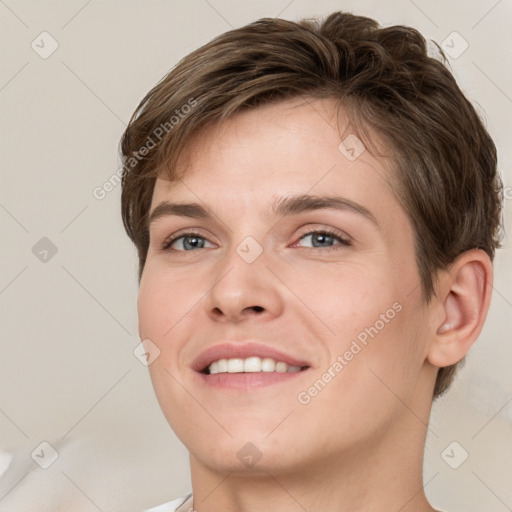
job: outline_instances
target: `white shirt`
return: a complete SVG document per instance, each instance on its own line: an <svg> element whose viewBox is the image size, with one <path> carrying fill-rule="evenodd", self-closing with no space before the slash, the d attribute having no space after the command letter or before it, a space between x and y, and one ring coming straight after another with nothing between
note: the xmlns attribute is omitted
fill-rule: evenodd
<svg viewBox="0 0 512 512"><path fill-rule="evenodd" d="M177 508L179 507L192 496L191 492L190 494L185 495L171 501L158 506L153 507L149 509L144 510L143 512L176 512Z"/></svg>

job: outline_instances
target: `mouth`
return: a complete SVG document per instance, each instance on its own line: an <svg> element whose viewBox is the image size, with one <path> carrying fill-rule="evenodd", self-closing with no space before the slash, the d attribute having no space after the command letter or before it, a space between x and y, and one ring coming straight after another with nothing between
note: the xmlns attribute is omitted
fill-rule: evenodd
<svg viewBox="0 0 512 512"><path fill-rule="evenodd" d="M264 345L258 342L250 342L246 343L238 342L216 345L204 351L192 364L192 368L201 379L209 386L247 390L276 383L289 381L304 373L311 368L311 364L304 360L298 359L286 353L280 351L269 345Z"/></svg>
<svg viewBox="0 0 512 512"><path fill-rule="evenodd" d="M245 358L223 358L213 361L208 365L202 369L200 373L207 375L213 375L225 373L229 374L252 373L295 373L303 371L310 367L307 365L301 366L291 365L283 361L276 360L269 357L262 358L257 356L252 356Z"/></svg>

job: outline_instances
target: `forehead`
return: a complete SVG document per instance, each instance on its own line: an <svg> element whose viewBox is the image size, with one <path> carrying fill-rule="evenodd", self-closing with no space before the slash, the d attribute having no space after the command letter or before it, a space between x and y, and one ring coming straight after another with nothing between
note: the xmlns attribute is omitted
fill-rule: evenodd
<svg viewBox="0 0 512 512"><path fill-rule="evenodd" d="M176 171L181 175L193 169L195 161L203 157L219 156L226 141L229 145L229 153L241 146L250 147L252 142L257 143L262 150L266 149L265 155L260 151L260 158L268 155L275 159L285 149L287 158L293 160L294 155L299 159L305 151L319 149L338 158L341 148L345 157L350 161L356 160L362 150L366 158L376 149L381 157L379 165L392 166L394 162L391 149L378 133L364 124L361 130L352 123L350 110L339 101L332 98L317 99L301 96L301 97L271 102L255 108L246 109L225 120L214 120L199 127L188 138L177 162ZM158 177L166 178L162 171ZM365 147L369 142L372 147ZM345 144L340 148L341 141Z"/></svg>
<svg viewBox="0 0 512 512"><path fill-rule="evenodd" d="M371 133L372 148L365 147L360 135L350 123L346 111L331 99L295 98L243 111L220 123L206 125L191 136L185 145L175 168L178 179L169 180L163 173L159 174L153 195L152 208L161 200L174 196L191 198L200 192L202 196L223 191L222 199L244 201L244 193L251 191L253 197L259 193L264 197L311 193L324 193L334 190L357 197L363 194L380 197L382 201L393 199L389 182L394 163L390 150L376 134ZM380 155L376 158L370 150L375 146Z"/></svg>

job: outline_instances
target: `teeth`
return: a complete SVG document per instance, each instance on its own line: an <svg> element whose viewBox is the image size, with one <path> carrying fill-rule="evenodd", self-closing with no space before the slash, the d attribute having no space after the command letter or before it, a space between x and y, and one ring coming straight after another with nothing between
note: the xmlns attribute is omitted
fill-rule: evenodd
<svg viewBox="0 0 512 512"><path fill-rule="evenodd" d="M258 357L250 357L246 359L245 359L243 363L243 371L246 372L257 372L261 371L261 366L262 360Z"/></svg>
<svg viewBox="0 0 512 512"><path fill-rule="evenodd" d="M276 365L275 370L276 372L285 373L287 370L288 366L286 363L282 362L277 362Z"/></svg>
<svg viewBox="0 0 512 512"><path fill-rule="evenodd" d="M238 358L222 359L212 362L209 367L209 374L224 373L246 373L269 372L289 373L301 371L301 367L289 365L285 362L277 361L271 358L263 358L252 356L245 359Z"/></svg>
<svg viewBox="0 0 512 512"><path fill-rule="evenodd" d="M227 362L227 372L230 373L239 373L244 371L244 361L245 360L236 358L234 359L228 359Z"/></svg>
<svg viewBox="0 0 512 512"><path fill-rule="evenodd" d="M275 370L276 363L273 359L269 358L265 358L261 360L261 370L264 372L274 372Z"/></svg>

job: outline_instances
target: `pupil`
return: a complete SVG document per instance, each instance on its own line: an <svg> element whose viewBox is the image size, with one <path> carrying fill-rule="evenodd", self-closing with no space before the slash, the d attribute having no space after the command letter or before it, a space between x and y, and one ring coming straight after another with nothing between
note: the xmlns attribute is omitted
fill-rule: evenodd
<svg viewBox="0 0 512 512"><path fill-rule="evenodd" d="M185 247L189 246L190 247L196 247L201 246L201 243L198 237L194 236L195 237L187 237L185 240Z"/></svg>
<svg viewBox="0 0 512 512"><path fill-rule="evenodd" d="M319 244L325 244L326 240L333 238L329 235L321 234L316 234L313 239L315 242L315 240L319 242L321 243Z"/></svg>

